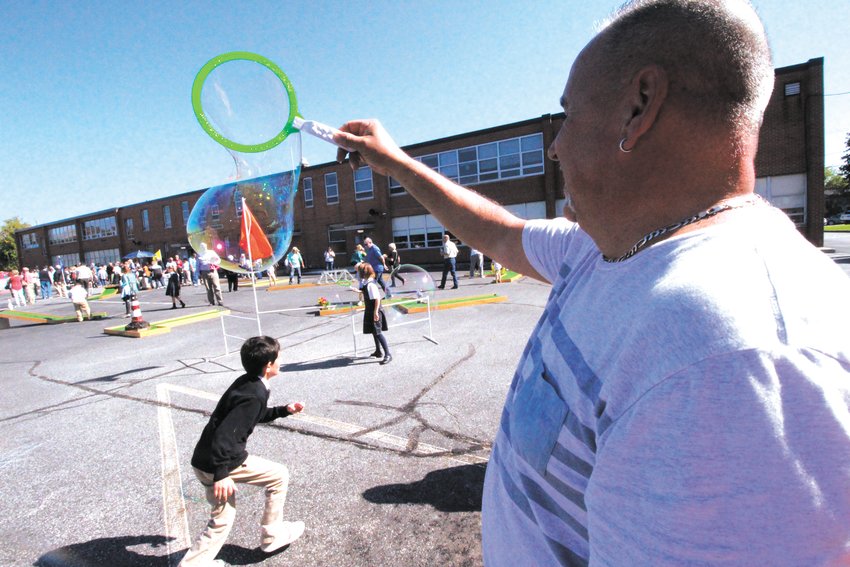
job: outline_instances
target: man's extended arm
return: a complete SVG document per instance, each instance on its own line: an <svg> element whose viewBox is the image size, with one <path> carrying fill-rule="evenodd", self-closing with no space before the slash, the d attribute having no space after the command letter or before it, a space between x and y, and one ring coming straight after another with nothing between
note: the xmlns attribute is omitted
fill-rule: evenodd
<svg viewBox="0 0 850 567"><path fill-rule="evenodd" d="M359 120L346 123L335 137L335 141L353 152L341 148L337 155L338 161L342 161L347 153L354 169L366 164L379 173L392 176L418 201L427 209L450 231L464 242L518 271L538 279L543 279L526 259L522 244L522 233L525 221L513 215L500 206L479 194L457 184L410 157L398 147L379 122L375 120Z"/></svg>

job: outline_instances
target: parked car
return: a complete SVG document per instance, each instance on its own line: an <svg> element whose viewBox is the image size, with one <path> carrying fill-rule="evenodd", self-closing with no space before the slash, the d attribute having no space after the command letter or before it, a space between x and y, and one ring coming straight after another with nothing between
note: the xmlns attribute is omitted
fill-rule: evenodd
<svg viewBox="0 0 850 567"><path fill-rule="evenodd" d="M839 223L842 224L850 224L850 210L846 210L848 211L845 211L839 215Z"/></svg>
<svg viewBox="0 0 850 567"><path fill-rule="evenodd" d="M825 218L824 220L824 224L827 225L834 225L839 224L842 222L839 220L840 214L836 214Z"/></svg>

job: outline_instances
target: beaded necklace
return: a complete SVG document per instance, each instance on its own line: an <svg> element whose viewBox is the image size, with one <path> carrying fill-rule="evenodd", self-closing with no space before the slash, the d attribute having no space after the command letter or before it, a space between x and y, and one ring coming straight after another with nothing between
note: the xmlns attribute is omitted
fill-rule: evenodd
<svg viewBox="0 0 850 567"><path fill-rule="evenodd" d="M649 245L649 244L663 235L672 233L686 226L729 210L762 203L765 201L758 195L754 194L721 202L708 209L695 214L670 225L655 230L645 235L632 246L631 249L621 256L616 258L609 258L603 255L603 260L610 263L614 263L623 261L631 257Z"/></svg>

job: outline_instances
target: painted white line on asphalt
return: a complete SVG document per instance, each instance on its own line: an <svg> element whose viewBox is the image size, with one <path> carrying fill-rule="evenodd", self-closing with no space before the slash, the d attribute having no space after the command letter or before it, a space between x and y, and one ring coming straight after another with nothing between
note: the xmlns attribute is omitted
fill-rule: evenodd
<svg viewBox="0 0 850 567"><path fill-rule="evenodd" d="M162 493L166 536L170 567L176 567L176 552L188 548L191 544L188 522L188 517L183 490L179 463L180 457L178 452L170 405L171 401L170 393L174 392L215 402L220 399L220 395L180 385L161 383L156 386L158 401L162 403L158 409L163 487ZM287 418L353 436L368 430L357 425L332 419L300 413ZM371 439L396 448L407 449L408 439L380 431L371 431L359 437ZM487 463L488 459L473 455L452 455L444 457L448 460L468 464L480 465ZM448 449L419 442L413 454L424 455L448 452Z"/></svg>
<svg viewBox="0 0 850 567"><path fill-rule="evenodd" d="M190 544L190 539L187 514L183 492L176 439L170 407L170 384L157 384L157 400L163 404L159 406L157 411L160 437L163 511L165 522L165 534L170 566L176 567L177 563L175 552L188 548Z"/></svg>

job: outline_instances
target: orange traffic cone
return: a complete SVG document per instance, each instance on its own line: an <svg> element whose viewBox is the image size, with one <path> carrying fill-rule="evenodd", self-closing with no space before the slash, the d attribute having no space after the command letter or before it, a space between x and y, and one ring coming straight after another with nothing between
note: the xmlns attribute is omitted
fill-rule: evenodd
<svg viewBox="0 0 850 567"><path fill-rule="evenodd" d="M143 320L142 313L140 307L140 303L136 296L134 296L131 302L132 314L132 321L125 326L125 330L137 330L151 327L149 323Z"/></svg>

